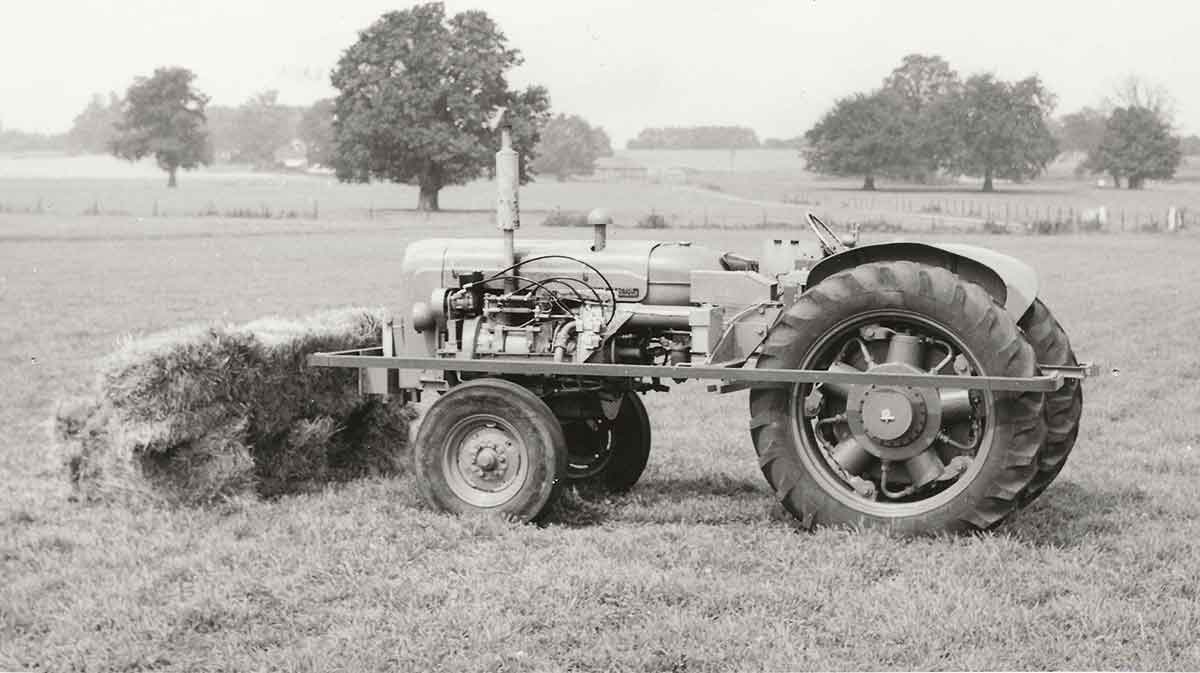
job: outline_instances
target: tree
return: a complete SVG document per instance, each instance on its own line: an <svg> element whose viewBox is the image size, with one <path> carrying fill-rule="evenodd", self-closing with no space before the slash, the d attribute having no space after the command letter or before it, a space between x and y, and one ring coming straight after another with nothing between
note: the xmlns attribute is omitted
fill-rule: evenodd
<svg viewBox="0 0 1200 673"><path fill-rule="evenodd" d="M1117 187L1122 176L1128 180L1128 189L1141 189L1147 179L1168 179L1173 177L1182 159L1181 143L1179 138L1173 134L1170 126L1160 114L1149 108L1132 106L1114 109L1108 120L1102 141L1085 162L1087 167L1095 173L1106 173L1112 176Z"/></svg>
<svg viewBox="0 0 1200 673"><path fill-rule="evenodd" d="M1061 116L1058 137L1061 150L1088 153L1094 151L1099 145L1103 138L1107 121L1107 116L1103 110L1091 107L1084 107L1079 111Z"/></svg>
<svg viewBox="0 0 1200 673"><path fill-rule="evenodd" d="M447 19L443 5L439 1L385 14L360 34L359 39L344 52L331 77L337 91L334 119L334 168L340 180L362 182L377 179L419 184L418 210L438 210L438 193L445 185L460 184L483 175L492 167L499 140L486 124L497 108L508 107L512 122L514 148L521 155L520 178L523 183L532 177L531 163L541 128L548 116L549 100L546 89L536 85L521 91L510 90L505 73L524 62L518 50L508 47L506 37L483 11L466 11Z"/></svg>
<svg viewBox="0 0 1200 673"><path fill-rule="evenodd" d="M905 56L900 64L883 80L883 90L897 96L909 113L908 124L904 127L907 138L905 144L912 167L904 172L903 178L925 183L929 175L936 173L948 150L949 138L945 129L938 126L929 111L961 89L962 83L957 72L940 56L913 53Z"/></svg>
<svg viewBox="0 0 1200 673"><path fill-rule="evenodd" d="M781 149L802 150L805 146L805 142L803 136L788 138L766 138L762 143L762 147L766 149Z"/></svg>
<svg viewBox="0 0 1200 673"><path fill-rule="evenodd" d="M307 161L311 164L329 166L333 164L334 132L333 126L334 116L334 100L326 98L317 101L312 105L304 110L297 129L297 135L305 144Z"/></svg>
<svg viewBox="0 0 1200 673"><path fill-rule="evenodd" d="M254 95L237 109L233 130L233 160L251 164L257 168L268 168L276 164L276 152L293 139L292 111L278 103L278 91L268 90Z"/></svg>
<svg viewBox="0 0 1200 673"><path fill-rule="evenodd" d="M1108 102L1109 107L1143 108L1151 111L1156 117L1170 123L1174 115L1174 101L1168 90L1163 85L1156 83L1134 74L1130 74L1114 87L1113 99Z"/></svg>
<svg viewBox="0 0 1200 673"><path fill-rule="evenodd" d="M883 88L896 94L911 112L919 114L962 86L957 72L951 68L948 62L940 56L917 54L913 53L904 57L899 65L884 79Z"/></svg>
<svg viewBox="0 0 1200 673"><path fill-rule="evenodd" d="M202 164L211 163L211 154L206 127L205 107L210 99L193 86L195 75L184 67L157 68L151 77L138 77L128 90L122 108L122 119L117 125L117 132L109 147L115 156L131 161L139 160L153 155L159 167L168 173L168 187L177 187L177 169L191 170Z"/></svg>
<svg viewBox="0 0 1200 673"><path fill-rule="evenodd" d="M857 94L838 100L814 127L805 133L806 148L802 152L809 169L821 173L843 176L864 176L863 190L874 190L876 176L893 176L902 174L912 168L908 144L910 116L902 100L890 92L878 91L871 94Z"/></svg>
<svg viewBox="0 0 1200 673"><path fill-rule="evenodd" d="M1034 178L1045 170L1046 165L1058 155L1058 146L1049 126L1048 118L1054 104L1053 96L1036 76L1013 82L1000 81L989 73L971 76L961 89L949 95L930 112L931 124L948 142L942 161L947 168L961 174L983 177L983 192L994 191L994 178L1021 180Z"/></svg>
<svg viewBox="0 0 1200 673"><path fill-rule="evenodd" d="M608 136L601 127L593 127L583 118L577 115L558 114L547 122L542 130L535 163L536 172L554 174L560 181L568 179L571 175L591 173L596 159L601 156L611 156L612 150Z"/></svg>
<svg viewBox="0 0 1200 673"><path fill-rule="evenodd" d="M74 118L73 125L67 135L68 147L74 152L105 154L116 133L116 126L122 119L122 101L115 92L110 92L106 103L104 97L98 93L93 95L87 107Z"/></svg>
<svg viewBox="0 0 1200 673"><path fill-rule="evenodd" d="M693 127L664 127L643 129L636 138L629 140L626 145L628 149L745 149L759 147L759 141L755 132L750 128L738 126L695 126Z"/></svg>

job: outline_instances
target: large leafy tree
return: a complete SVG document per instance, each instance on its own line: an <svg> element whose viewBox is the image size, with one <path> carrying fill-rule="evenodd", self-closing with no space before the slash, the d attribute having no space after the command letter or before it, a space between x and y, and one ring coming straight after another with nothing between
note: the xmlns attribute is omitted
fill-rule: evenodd
<svg viewBox="0 0 1200 673"><path fill-rule="evenodd" d="M905 105L914 113L920 113L960 88L961 82L957 73L941 56L918 54L913 53L904 57L901 63L884 79L883 88L896 94Z"/></svg>
<svg viewBox="0 0 1200 673"><path fill-rule="evenodd" d="M253 95L237 109L231 131L233 135L233 160L252 164L258 168L272 167L276 162L276 152L292 140L296 114L278 102L278 91L268 90Z"/></svg>
<svg viewBox="0 0 1200 673"><path fill-rule="evenodd" d="M537 85L518 92L509 88L506 74L523 60L518 50L511 48L496 23L483 11L465 11L447 19L442 3L435 2L386 13L359 35L359 39L343 53L331 77L337 91L334 118L334 167L340 180L362 182L378 179L419 185L419 210L438 210L438 193L446 185L459 184L484 175L493 164L499 141L486 123L498 107L508 107L513 125L514 148L522 155L521 181L531 179L530 164L541 128L549 114L548 91Z"/></svg>
<svg viewBox="0 0 1200 673"><path fill-rule="evenodd" d="M554 175L560 180L567 180L571 175L590 174L593 170L593 164L598 157L612 155L611 143L607 134L601 127L593 127L583 118L577 115L559 114L549 120L542 131L534 166L537 172Z"/></svg>
<svg viewBox="0 0 1200 673"><path fill-rule="evenodd" d="M168 187L177 187L177 173L180 168L191 170L202 164L211 163L211 149L208 142L205 111L209 98L194 87L195 75L188 69L179 67L157 68L151 77L138 77L128 90L122 108L122 116L109 148L114 155L130 161L135 161L153 155L159 167L168 173Z"/></svg>
<svg viewBox="0 0 1200 673"><path fill-rule="evenodd" d="M67 135L67 141L71 151L78 152L100 154L108 152L109 146L116 133L116 126L122 118L122 101L115 92L109 92L107 102L101 94L94 94L87 107L74 118L73 124Z"/></svg>
<svg viewBox="0 0 1200 673"><path fill-rule="evenodd" d="M875 177L903 175L912 168L909 135L911 115L900 98L887 91L879 91L871 94L856 94L839 100L805 135L806 147L802 153L809 169L820 173L843 176L864 176L863 190L875 190Z"/></svg>
<svg viewBox="0 0 1200 673"><path fill-rule="evenodd" d="M297 136L305 143L307 159L310 164L329 166L333 164L334 131L333 127L334 111L334 100L329 98L318 100L303 111L297 130Z"/></svg>
<svg viewBox="0 0 1200 673"><path fill-rule="evenodd" d="M911 166L903 172L905 178L922 182L936 172L948 153L951 140L946 129L937 124L930 111L961 89L962 83L958 74L945 59L939 56L913 53L905 56L900 64L883 80L882 89L898 98L909 113L904 128L906 149Z"/></svg>
<svg viewBox="0 0 1200 673"><path fill-rule="evenodd" d="M1131 106L1114 109L1107 122L1102 140L1087 159L1086 166L1095 173L1103 172L1112 176L1115 185L1119 186L1121 177L1127 179L1128 189L1141 189L1147 179L1168 179L1173 177L1182 159L1181 143L1161 113L1147 107Z"/></svg>
<svg viewBox="0 0 1200 673"><path fill-rule="evenodd" d="M983 177L983 192L994 191L994 178L1021 180L1037 177L1058 154L1058 145L1049 125L1049 115L1054 105L1054 98L1036 76L1013 82L1002 81L989 73L971 76L959 90L946 97L930 112L929 119L938 134L949 140L943 161L950 170L963 174Z"/></svg>

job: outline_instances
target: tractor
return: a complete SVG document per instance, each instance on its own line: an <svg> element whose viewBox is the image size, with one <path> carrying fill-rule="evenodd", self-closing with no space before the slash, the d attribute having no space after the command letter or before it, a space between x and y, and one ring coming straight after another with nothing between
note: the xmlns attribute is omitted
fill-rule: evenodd
<svg viewBox="0 0 1200 673"><path fill-rule="evenodd" d="M767 239L757 259L686 242L609 239L612 218L602 209L588 214L591 236L583 240L516 240L519 219L517 160L506 121L500 119L501 147L496 159L498 239L433 239L409 244L401 262L403 308L383 327L380 347L310 355L311 365L356 368L364 394L397 395L426 408L411 445L413 469L423 500L436 509L462 514L493 512L525 522L539 519L567 484L587 484L618 493L635 487L652 447L651 426L641 395L689 379L706 379L713 393L749 389L749 429L762 473L780 502L806 530L818 526L882 527L908 535L990 529L1043 492L1063 467L1078 435L1083 380L1097 369L1078 362L1066 333L1038 297L1038 280L1033 269L1011 257L969 245L898 242L867 245L839 235L814 213L806 216L815 241Z"/></svg>

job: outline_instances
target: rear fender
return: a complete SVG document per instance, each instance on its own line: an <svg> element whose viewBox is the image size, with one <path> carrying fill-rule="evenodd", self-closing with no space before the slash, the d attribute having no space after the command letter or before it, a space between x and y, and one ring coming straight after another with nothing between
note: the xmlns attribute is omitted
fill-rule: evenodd
<svg viewBox="0 0 1200 673"><path fill-rule="evenodd" d="M884 261L910 261L944 268L983 287L1015 320L1019 320L1037 297L1038 281L1036 272L1028 265L1012 257L988 249L970 245L903 242L894 242L861 246L821 260L809 272L806 285L810 287L837 273L859 265Z"/></svg>

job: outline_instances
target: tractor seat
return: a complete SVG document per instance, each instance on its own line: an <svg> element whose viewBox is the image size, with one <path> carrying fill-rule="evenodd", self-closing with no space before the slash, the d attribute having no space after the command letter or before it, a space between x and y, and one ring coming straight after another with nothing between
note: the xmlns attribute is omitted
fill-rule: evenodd
<svg viewBox="0 0 1200 673"><path fill-rule="evenodd" d="M750 258L731 252L727 252L721 255L720 262L723 268L728 271L753 271L757 272L759 269L759 260Z"/></svg>

